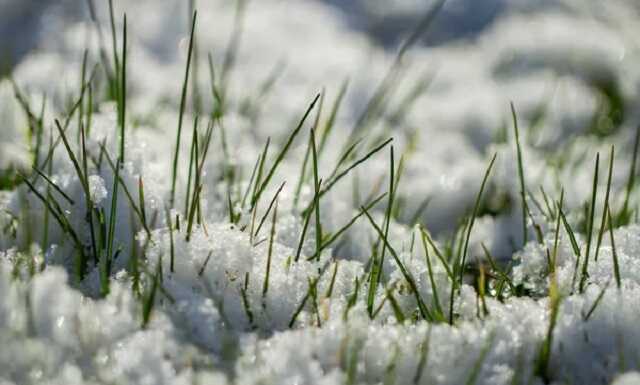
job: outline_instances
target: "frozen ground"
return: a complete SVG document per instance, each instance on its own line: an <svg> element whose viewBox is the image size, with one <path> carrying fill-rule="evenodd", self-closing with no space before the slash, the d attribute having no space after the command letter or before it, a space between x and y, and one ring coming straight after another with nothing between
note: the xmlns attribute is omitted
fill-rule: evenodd
<svg viewBox="0 0 640 385"><path fill-rule="evenodd" d="M555 0L452 0L445 3L426 30L419 28L436 1L311 0L115 1L112 31L108 2L57 2L0 0L0 31L5 77L0 83L0 384L640 384L640 228L637 224L639 196L636 180L640 84L638 7L635 1ZM198 10L192 47L190 35L193 9ZM421 32L413 45L403 45L414 30Z"/></svg>

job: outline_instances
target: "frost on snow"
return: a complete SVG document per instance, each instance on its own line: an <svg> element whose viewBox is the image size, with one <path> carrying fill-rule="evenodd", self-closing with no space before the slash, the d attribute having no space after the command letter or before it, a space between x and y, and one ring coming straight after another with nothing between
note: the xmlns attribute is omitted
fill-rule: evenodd
<svg viewBox="0 0 640 385"><path fill-rule="evenodd" d="M636 132L640 83L637 4L632 0L603 3L595 0L487 1L485 7L455 0L446 2L427 33L396 62L396 47L436 1L349 1L327 0L193 1L198 13L187 88L181 92L190 49L191 5L180 0L114 2L114 46L108 4L90 1L91 11L71 2L10 1L0 4L0 10L25 22L19 47L0 47L12 52L10 77L0 80L0 384L640 384L640 227L637 222ZM122 71L124 12L127 16L126 77ZM318 100L298 130L297 125L315 94ZM0 31L15 31L17 23L0 20ZM479 196L492 155L497 156ZM616 158L609 175L610 153Z"/></svg>

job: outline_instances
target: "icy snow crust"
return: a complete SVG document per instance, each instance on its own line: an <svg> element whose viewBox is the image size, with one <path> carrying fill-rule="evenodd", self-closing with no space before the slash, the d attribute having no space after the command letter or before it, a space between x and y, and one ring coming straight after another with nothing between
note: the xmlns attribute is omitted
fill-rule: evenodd
<svg viewBox="0 0 640 385"><path fill-rule="evenodd" d="M92 240L87 221L88 206L104 213L107 224L115 211L114 235L117 257L111 262L108 292L105 296L100 265L90 260L83 279L78 278L76 244L25 183L1 191L0 205L0 384L635 384L640 383L640 226L631 224L612 231L622 284L616 287L612 241L606 231L596 257L594 240L584 293L578 292L577 258L564 225L560 227L554 275L549 273L548 250L554 250L556 221L546 217L542 189L554 203L564 188L563 208L583 258L587 247L585 203L590 201L595 153L601 154L595 237L602 221L609 147L614 143L617 156L609 195L612 212L622 207L632 158L640 83L637 7L634 1L548 0L536 6L524 1L491 1L501 11L487 20L469 20L470 29L451 41L439 21L431 48L413 47L380 114L363 137L359 155L380 142L375 139L393 137L396 162L403 165L395 200L399 211L390 222L388 239L428 308L454 315L453 324L422 321L409 283L387 249L375 301L376 318L366 312L372 250L381 251L378 234L363 215L337 241L318 255L313 214L298 261L294 261L304 224L300 211L314 200L310 167L297 203L295 196L314 111L263 194L255 214L237 203L232 210L241 217L236 224L229 221L228 195L241 197L251 180L251 171L268 138L272 145L265 167L270 165L316 91L326 89L322 123L346 78L350 84L318 166L320 178L328 178L362 109L395 57L361 32L362 24L410 23L424 11L427 1L356 1L351 6L367 19L356 20L319 1L250 1L245 10L239 49L228 79L229 107L223 118L227 158L217 126L203 170L198 219L189 233L184 207L187 195L189 154L196 114L189 101L183 124L175 207L169 207L172 161L182 79L187 55L189 19L187 1L115 1L116 29L122 31L122 12L128 16L126 160L121 169L116 207L112 209L119 131L115 104L97 95L85 148L90 156L87 179L90 202L65 149L59 143L44 171L66 196L33 173L33 186L41 194L51 193L87 252ZM37 48L21 59L11 73L19 91L7 80L0 80L0 173L29 173L35 156L29 118L14 94L19 92L37 115L43 107L43 144L38 157L42 162L59 136L54 125L78 96L83 52L88 47L89 69L99 62L100 40L93 24L55 9L53 32L39 35ZM476 281L465 278L450 308L451 280L436 251L459 247L460 224L472 208L487 165L495 152L498 156L469 240L468 263L489 269L483 244L514 281L501 300L488 296L481 307ZM324 235L337 231L360 213L360 206L388 189L389 157L385 147L321 198L320 220ZM206 112L212 103L206 52L219 70L236 20L234 1L198 1L197 45L200 58L192 74ZM519 180L509 101L517 108L530 213L524 244ZM551 341L550 359L544 375L538 369L541 348L547 339L556 284L560 302ZM72 151L80 155L77 117L68 121ZM424 225L435 244L426 256L415 220ZM145 230L136 211L141 180L148 226ZM281 181L287 181L278 199L276 224L267 208ZM384 223L386 199L370 210L379 227ZM108 36L108 8L96 2L97 17ZM442 17L456 19L461 1L453 1ZM272 75L278 80L265 95L259 89ZM230 167L240 170L231 186L225 172ZM628 207L637 207L639 197L635 188L630 194ZM429 88L414 99L409 97L421 82ZM379 12L385 5L393 18L385 19ZM488 287L496 292L496 279Z"/></svg>

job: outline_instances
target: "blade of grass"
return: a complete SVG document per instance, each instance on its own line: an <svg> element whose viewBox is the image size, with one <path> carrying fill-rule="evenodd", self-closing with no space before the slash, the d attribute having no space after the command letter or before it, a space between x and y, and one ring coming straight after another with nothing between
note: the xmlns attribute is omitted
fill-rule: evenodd
<svg viewBox="0 0 640 385"><path fill-rule="evenodd" d="M49 185L55 189L69 204L74 205L75 203L62 189L45 174L33 166L33 170L45 180L48 184Z"/></svg>
<svg viewBox="0 0 640 385"><path fill-rule="evenodd" d="M117 79L121 78L120 77L120 67L118 55L117 50L117 42L116 33L114 12L113 5L113 1L109 0L109 11L110 23L112 39L112 53L114 62L115 76L111 85L113 95L117 98L119 94L118 83Z"/></svg>
<svg viewBox="0 0 640 385"><path fill-rule="evenodd" d="M523 245L527 243L527 212L528 208L525 194L526 188L525 186L524 173L522 151L520 142L518 125L516 111L513 102L511 102L510 105L514 127L514 131L516 144L517 154L518 170L518 174L520 185L520 190L522 209L522 218L523 240Z"/></svg>
<svg viewBox="0 0 640 385"><path fill-rule="evenodd" d="M486 343L483 347L465 383L465 385L472 385L476 384L477 380L487 356L493 344L495 337L495 331L492 331L488 337Z"/></svg>
<svg viewBox="0 0 640 385"><path fill-rule="evenodd" d="M594 175L592 195L589 213L588 231L586 248L584 261L583 262L580 281L579 288L579 292L583 294L588 275L588 266L591 246L595 213L595 207L597 192L598 175L599 159L599 152L596 157L596 162L595 166Z"/></svg>
<svg viewBox="0 0 640 385"><path fill-rule="evenodd" d="M345 308L343 315L343 321L347 322L349 312L354 305L356 304L359 292L360 286L360 281L358 277L355 278L354 290L350 296L349 296L347 301L347 305Z"/></svg>
<svg viewBox="0 0 640 385"><path fill-rule="evenodd" d="M255 328L253 312L252 312L249 300L247 294L249 283L249 272L246 272L245 275L244 285L240 288L241 293L241 297L243 302L243 306L245 310L246 315L250 326L253 330Z"/></svg>
<svg viewBox="0 0 640 385"><path fill-rule="evenodd" d="M310 114L320 97L318 93L312 102L307 109L305 113L294 130L289 137L287 141L276 158L267 175L260 185L260 186L252 198L251 203L252 208L257 202L273 176L279 165L286 155L293 141L301 129L309 114Z"/></svg>
<svg viewBox="0 0 640 385"><path fill-rule="evenodd" d="M294 260L296 262L298 262L302 249L310 221L311 215L311 211L308 211L304 217L303 229L302 230L296 253ZM318 185L316 185L315 192L316 196L318 192ZM314 200L313 204L315 205L316 200L314 195ZM320 179L318 183L321 183L322 179ZM318 249L315 250L318 252Z"/></svg>
<svg viewBox="0 0 640 385"><path fill-rule="evenodd" d="M432 327L433 326L429 325L424 339L421 345L419 362L414 375L413 380L413 384L415 385L419 384L422 377L422 375L427 364L429 353L430 342Z"/></svg>
<svg viewBox="0 0 640 385"><path fill-rule="evenodd" d="M429 244L433 249L437 257L440 261L444 268L447 274L447 275L454 286L455 288L457 284L457 282L445 258L434 242L431 238L429 234L425 231L425 235L427 240Z"/></svg>
<svg viewBox="0 0 640 385"><path fill-rule="evenodd" d="M266 269L265 277L262 290L263 306L266 306L264 301L265 301L268 292L270 276L271 265L273 246L276 230L277 217L278 205L278 199L276 201L272 218L272 223L270 236L269 241L267 262Z"/></svg>
<svg viewBox="0 0 640 385"><path fill-rule="evenodd" d="M444 318L444 313L441 306L440 302L436 283L433 275L433 271L430 256L426 239L426 235L424 230L421 226L419 229L423 246L425 253L425 258L427 265L429 278L431 285L433 296L434 305L437 312L441 318Z"/></svg>
<svg viewBox="0 0 640 385"><path fill-rule="evenodd" d="M311 140L310 140L306 150L304 158L301 166L300 173L294 194L294 201L293 206L296 207L298 203L300 194L303 186L306 180L306 171L309 158L311 150ZM311 130L311 134L315 142L315 133L318 128L324 102L324 97L325 93L323 88L320 98L313 127Z"/></svg>
<svg viewBox="0 0 640 385"><path fill-rule="evenodd" d="M329 286L325 295L325 298L331 298L337 275L339 266L339 259L334 262L335 267L331 278Z"/></svg>
<svg viewBox="0 0 640 385"><path fill-rule="evenodd" d="M549 325L547 331L546 337L541 346L538 355L535 365L534 372L537 376L541 377L546 384L550 382L549 364L551 356L553 343L553 334L557 321L561 299L561 296L558 289L555 273L552 277L549 290L550 308Z"/></svg>
<svg viewBox="0 0 640 385"><path fill-rule="evenodd" d="M170 206L173 207L175 198L176 181L178 169L178 160L180 148L180 144L182 125L184 112L186 105L186 99L189 77L193 48L193 44L195 33L195 29L197 17L197 11L194 11L192 21L187 60L184 79L182 89L179 113L177 133L172 172L172 180L170 200Z"/></svg>
<svg viewBox="0 0 640 385"><path fill-rule="evenodd" d="M286 181L284 181L279 187L278 189L271 200L267 209L265 213L261 219L257 228L255 232L253 235L254 239L258 235L261 228L265 222L270 212L274 205L277 201L280 193L284 187L286 183Z"/></svg>
<svg viewBox="0 0 640 385"><path fill-rule="evenodd" d="M559 240L560 224L561 219L559 215L556 220L556 225L554 235L554 242L552 258L551 268L550 272L555 273L557 265L557 256ZM564 197L564 189L561 189L560 200L558 207L559 212L562 208Z"/></svg>
<svg viewBox="0 0 640 385"><path fill-rule="evenodd" d="M323 243L322 246L318 252L322 253L321 252L332 244L346 231L363 215L364 215L364 211L361 211L356 215L346 224L337 231L330 236L328 240ZM384 193L379 196L373 200L366 206L366 210L370 210L382 200L386 195L386 193ZM315 254L314 256L310 257L309 260L317 258Z"/></svg>
<svg viewBox="0 0 640 385"><path fill-rule="evenodd" d="M320 256L320 249L322 245L322 229L320 215L320 201L319 192L320 184L318 174L318 165L317 152L315 140L315 132L312 128L311 133L311 138L312 158L313 168L314 190L315 221L316 237L316 254L319 262Z"/></svg>
<svg viewBox="0 0 640 385"><path fill-rule="evenodd" d="M349 82L348 79L345 79L341 86L340 90L338 94L335 99L328 118L324 126L321 136L320 142L318 148L318 154L322 154L328 139L335 126L335 122L338 112L343 100L347 90Z"/></svg>
<svg viewBox="0 0 640 385"><path fill-rule="evenodd" d="M619 265L618 257L616 249L614 237L613 232L613 223L611 215L610 209L611 208L607 207L607 215L609 223L609 232L612 250L612 254L614 270L614 275L616 284L619 291L621 287L621 281Z"/></svg>
<svg viewBox="0 0 640 385"><path fill-rule="evenodd" d="M515 286L510 278L507 273L496 264L495 260L483 242L480 243L486 258L490 265L492 270L496 272L504 282L506 282L512 291L515 291Z"/></svg>
<svg viewBox="0 0 640 385"><path fill-rule="evenodd" d="M405 322L406 318L403 312L401 307L393 294L393 287L385 288L385 297L389 302L393 311L395 317L398 324L401 325ZM378 313L382 308L384 304L384 300L378 308L372 315L372 319L375 319L377 317Z"/></svg>
<svg viewBox="0 0 640 385"><path fill-rule="evenodd" d="M257 193L260 184L261 184L264 167L270 143L270 137L268 137L263 151L260 160L258 168L258 173L253 186L253 190L251 195L253 200ZM256 207L252 203L251 207L252 209Z"/></svg>
<svg viewBox="0 0 640 385"><path fill-rule="evenodd" d="M376 153L381 150L394 140L390 138L374 148L362 157L354 162L346 169L336 176L330 179L329 183L320 191L319 198L321 198L325 194L340 180L350 173L354 169L367 160ZM303 215L310 209L311 204L310 204L302 211Z"/></svg>
<svg viewBox="0 0 640 385"><path fill-rule="evenodd" d="M601 222L596 244L596 247L594 256L594 260L598 261L599 251L605 230L606 221L607 217L606 213L608 212L609 208L609 199L612 180L613 165L615 156L615 147L612 145L610 154L607 184Z"/></svg>
<svg viewBox="0 0 640 385"><path fill-rule="evenodd" d="M191 193L192 177L194 170L197 166L194 166L194 160L197 143L198 132L197 129L199 120L197 115L194 120L192 141L190 149L190 155L188 171L187 184L187 191L185 195L185 207L184 212L186 217L189 213Z"/></svg>
<svg viewBox="0 0 640 385"><path fill-rule="evenodd" d="M465 239L463 252L462 256L462 260L460 265L461 269L460 274L460 286L463 282L464 268L466 261L471 233L479 208L484 190L491 171L497 156L497 153L495 153L492 158L483 178L478 194L476 198L473 211L471 216L469 225L467 228L467 233Z"/></svg>
<svg viewBox="0 0 640 385"><path fill-rule="evenodd" d="M120 140L120 150L119 155L121 163L121 166L124 166L125 158L125 135L126 113L126 67L127 45L127 18L126 13L124 15L122 51L121 84L119 88L119 102L120 106L119 110Z"/></svg>
<svg viewBox="0 0 640 385"><path fill-rule="evenodd" d="M601 302L602 298L603 298L605 293L608 288L610 281L608 281L605 285L601 290L596 299L592 305L587 313L583 315L583 319L586 323L589 319L596 309Z"/></svg>
<svg viewBox="0 0 640 385"><path fill-rule="evenodd" d="M631 194L635 186L636 170L637 161L640 144L640 126L638 126L636 130L636 134L634 143L632 161L630 167L623 206L618 216L621 222L624 218L624 223L620 224L627 224L630 217L629 206L629 202Z"/></svg>
<svg viewBox="0 0 640 385"><path fill-rule="evenodd" d="M128 201L131 208L134 211L147 235L150 237L150 230L147 224L144 211L144 193L142 190L142 197L140 195L141 190L139 193L139 200L142 198L140 202L140 208L136 206L135 201L125 182L118 172L117 177L119 184L122 188ZM107 163L111 169L115 176L116 172L116 166L113 162L106 149L103 143L100 144L101 149L101 153L107 161ZM139 179L139 189L140 185L141 179Z"/></svg>
<svg viewBox="0 0 640 385"><path fill-rule="evenodd" d="M433 318L421 297L414 279L410 273L402 263L399 258L394 248L389 243L383 232L370 215L365 207L361 207L361 209L367 217L369 221L383 241L389 250L415 297L422 318L428 321L432 321Z"/></svg>
<svg viewBox="0 0 640 385"><path fill-rule="evenodd" d="M461 252L459 248L458 255L461 253L459 268L459 278L458 287L462 287L464 276L464 268L465 268L469 242L472 228L476 217L484 189L492 168L497 156L496 152L492 158L483 178L474 206L474 208L470 218L468 226L466 226L466 237L464 237L464 247ZM455 285L451 288L449 303L449 324L453 326L453 318L454 300L456 289ZM454 266L453 277L455 277L457 271L455 263Z"/></svg>
<svg viewBox="0 0 640 385"><path fill-rule="evenodd" d="M157 293L162 267L162 262L161 257L157 264L156 272L153 277L150 291L148 295L144 300L143 304L142 327L144 329L146 328L151 318L152 311L154 307L155 303L156 291Z"/></svg>
<svg viewBox="0 0 640 385"><path fill-rule="evenodd" d="M188 243L191 239L191 237L195 215L197 209L198 201L199 201L203 186L202 184L197 186L194 192L194 198L192 202L191 209L189 213L187 225L186 240Z"/></svg>
<svg viewBox="0 0 640 385"><path fill-rule="evenodd" d="M384 264L384 259L386 251L386 243L383 243L380 259L376 258L373 260L373 264L370 276L369 288L367 298L367 309L370 316L373 316L373 308L375 296L381 277ZM388 201L384 221L384 238L388 237L389 226L391 219L391 214L393 205L394 187L394 180L395 182L394 174L395 170L393 145L390 148L390 168Z"/></svg>
<svg viewBox="0 0 640 385"><path fill-rule="evenodd" d="M84 277L87 261L88 261L84 253L84 246L80 240L76 232L74 231L66 217L60 213L62 211L54 209L54 205L59 206L53 197L49 193L46 199L25 176L18 171L18 174L29 188L44 205L47 211L51 213L62 229L66 233L70 236L79 254L79 258L76 262L77 274L80 282Z"/></svg>
<svg viewBox="0 0 640 385"><path fill-rule="evenodd" d="M112 195L110 211L108 232L107 239L107 252L104 258L111 259L113 255L113 248L115 240L115 229L117 217L117 202L119 179L119 175L121 160L117 158L116 164L115 173L112 190Z"/></svg>

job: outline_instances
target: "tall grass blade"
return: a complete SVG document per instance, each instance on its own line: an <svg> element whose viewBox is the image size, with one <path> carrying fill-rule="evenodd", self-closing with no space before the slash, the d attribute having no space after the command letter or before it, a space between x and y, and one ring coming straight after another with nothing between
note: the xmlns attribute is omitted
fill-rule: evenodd
<svg viewBox="0 0 640 385"><path fill-rule="evenodd" d="M517 119L515 108L513 102L511 102L510 105L514 127L514 131L516 144L517 154L518 170L518 174L520 185L520 190L522 209L522 218L523 240L523 244L527 244L527 214L528 208L525 194L526 190L524 176L524 172L522 152L520 141L518 124Z"/></svg>
<svg viewBox="0 0 640 385"><path fill-rule="evenodd" d="M595 252L594 256L594 260L598 261L599 251L605 230L605 227L607 219L607 213L609 210L609 199L611 187L612 179L613 166L615 155L615 147L612 145L610 154L607 184L605 195L604 205L602 213L602 217L599 231L597 239Z"/></svg>
<svg viewBox="0 0 640 385"><path fill-rule="evenodd" d="M588 275L588 267L591 245L592 241L593 229L595 214L595 206L597 194L598 173L599 161L599 152L596 157L596 161L594 174L592 195L589 213L588 231L587 238L586 250L581 272L581 276L579 286L579 292L583 294Z"/></svg>
<svg viewBox="0 0 640 385"><path fill-rule="evenodd" d="M273 176L279 165L286 155L293 141L301 129L309 114L310 114L320 97L318 93L312 102L307 109L305 113L299 122L297 126L291 134L270 169L265 179L261 182L260 186L252 198L251 204L252 208L257 202Z"/></svg>
<svg viewBox="0 0 640 385"><path fill-rule="evenodd" d="M190 69L192 56L196 22L197 18L197 11L194 11L192 21L187 61L182 89L179 113L178 124L172 171L172 181L170 197L170 206L173 207L175 199L176 182L178 169L177 170L180 147L181 132L184 112L186 105L186 100Z"/></svg>

